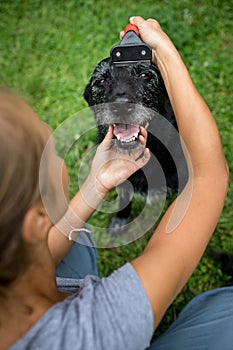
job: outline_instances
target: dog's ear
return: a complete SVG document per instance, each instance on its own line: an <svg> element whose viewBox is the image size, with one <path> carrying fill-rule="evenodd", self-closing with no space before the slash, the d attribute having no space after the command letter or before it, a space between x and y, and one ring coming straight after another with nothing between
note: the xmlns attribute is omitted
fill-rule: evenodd
<svg viewBox="0 0 233 350"><path fill-rule="evenodd" d="M168 96L168 95L163 79L158 67L156 64L152 64L152 68L156 71L157 77L159 81L159 85L161 86L162 92L162 96L163 98L161 100L162 105L160 106L161 108L161 114L177 128L177 125L174 112Z"/></svg>
<svg viewBox="0 0 233 350"><path fill-rule="evenodd" d="M110 57L107 57L99 62L96 66L93 72L89 82L86 86L83 95L84 99L86 100L89 106L93 106L95 104L93 100L92 91L92 79L98 74L103 74L103 72L106 72L106 67L109 67Z"/></svg>
<svg viewBox="0 0 233 350"><path fill-rule="evenodd" d="M164 115L166 119L172 123L176 128L177 126L177 125L174 112L168 96L166 91L166 93L164 95L164 107L165 115Z"/></svg>
<svg viewBox="0 0 233 350"><path fill-rule="evenodd" d="M91 79L87 85L86 85L83 95L84 98L87 102L89 106L92 106L93 104L92 94L91 87Z"/></svg>
<svg viewBox="0 0 233 350"><path fill-rule="evenodd" d="M169 121L178 129L176 120L172 105L171 104L166 88L164 82L162 78L161 73L159 73L160 75L161 83L163 87L163 91L164 103L163 102L164 114L165 118Z"/></svg>

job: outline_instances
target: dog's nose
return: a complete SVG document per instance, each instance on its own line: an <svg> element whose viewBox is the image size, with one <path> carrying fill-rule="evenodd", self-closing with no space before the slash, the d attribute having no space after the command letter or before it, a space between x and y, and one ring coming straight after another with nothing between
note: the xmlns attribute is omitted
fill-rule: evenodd
<svg viewBox="0 0 233 350"><path fill-rule="evenodd" d="M121 90L123 91L114 91L109 97L109 102L124 103L135 103L135 102L132 96L125 91Z"/></svg>
<svg viewBox="0 0 233 350"><path fill-rule="evenodd" d="M109 102L124 103L135 103L135 102L132 95L131 97L130 90L130 85L122 82L121 84L113 82L109 88Z"/></svg>
<svg viewBox="0 0 233 350"><path fill-rule="evenodd" d="M124 115L130 115L134 112L135 108L135 107L133 103L129 103L129 100L126 98L117 98L112 102L110 103L109 108L113 115L119 116Z"/></svg>
<svg viewBox="0 0 233 350"><path fill-rule="evenodd" d="M112 101L112 102L117 103L129 103L132 101L128 98L130 97L128 97L124 95L125 96L119 96L119 95L115 97Z"/></svg>

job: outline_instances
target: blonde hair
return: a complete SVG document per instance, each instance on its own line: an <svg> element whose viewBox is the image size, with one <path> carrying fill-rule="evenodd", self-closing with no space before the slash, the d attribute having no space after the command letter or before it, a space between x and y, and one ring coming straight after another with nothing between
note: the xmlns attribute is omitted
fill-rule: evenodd
<svg viewBox="0 0 233 350"><path fill-rule="evenodd" d="M20 99L5 89L0 88L0 282L1 290L8 286L24 271L28 264L25 244L22 238L22 226L25 215L29 208L41 200L41 196L39 186L39 169L41 156L47 139L43 127L42 123L30 107Z"/></svg>

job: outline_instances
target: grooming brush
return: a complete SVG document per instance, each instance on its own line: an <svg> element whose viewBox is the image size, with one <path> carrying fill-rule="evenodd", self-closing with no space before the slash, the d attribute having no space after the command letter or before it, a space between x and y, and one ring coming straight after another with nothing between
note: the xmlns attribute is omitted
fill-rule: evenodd
<svg viewBox="0 0 233 350"><path fill-rule="evenodd" d="M150 64L152 60L152 51L151 47L143 42L140 38L139 34L139 30L137 26L130 24L128 24L124 30L125 34L122 40L119 45L115 45L111 50L110 55L112 62L115 66L126 66L138 62L143 63Z"/></svg>

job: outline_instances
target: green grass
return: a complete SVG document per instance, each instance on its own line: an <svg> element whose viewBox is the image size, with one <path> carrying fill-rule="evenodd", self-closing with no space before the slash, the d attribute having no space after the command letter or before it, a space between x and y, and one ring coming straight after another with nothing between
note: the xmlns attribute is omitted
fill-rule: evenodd
<svg viewBox="0 0 233 350"><path fill-rule="evenodd" d="M232 5L230 0L168 1L131 1L127 0L99 1L90 0L86 1L24 0L0 1L0 83L14 88L29 102L41 117L53 130L62 122L87 106L82 96L83 91L93 69L97 62L108 55L112 46L119 42L118 32L128 23L129 16L139 14L147 18L153 17L158 19L179 50L199 91L209 106L218 124L226 156L232 174L233 126L233 101L232 97L233 75L232 54L233 50L232 35L233 30ZM183 306L194 296L205 290L226 285L228 277L222 274L220 266L205 255L193 275L176 300L169 309L156 334L161 334L178 315ZM95 146L95 131L91 130L80 138L81 131L89 127L91 116L83 119L81 113L79 123L71 126L73 139L78 139L77 144L73 146L67 158L71 180L70 195L74 194L77 189L77 171L81 158ZM134 258L143 250L152 232L149 232L141 238L130 244L112 249L99 249L99 269L101 275L107 275L117 267ZM231 183L224 209L210 244L233 254L233 230L232 219L233 187ZM93 217L91 223L97 226L106 226L110 216L101 211ZM135 216L139 208L136 203L134 209ZM110 199L115 198L114 192Z"/></svg>

